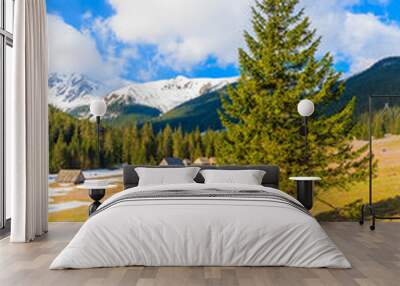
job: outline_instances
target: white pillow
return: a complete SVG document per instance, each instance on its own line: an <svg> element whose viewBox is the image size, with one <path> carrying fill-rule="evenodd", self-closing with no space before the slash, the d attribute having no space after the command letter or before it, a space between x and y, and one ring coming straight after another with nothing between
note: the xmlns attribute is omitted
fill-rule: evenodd
<svg viewBox="0 0 400 286"><path fill-rule="evenodd" d="M199 167L172 168L154 168L138 167L134 169L138 175L139 179L138 185L141 186L154 185L177 184L191 183L195 183L194 179L198 173L200 169Z"/></svg>
<svg viewBox="0 0 400 286"><path fill-rule="evenodd" d="M240 184L257 185L261 185L264 176L266 172L261 170L218 170L211 169L207 170L203 170L199 173L203 176L205 180L205 184L218 183L227 183Z"/></svg>

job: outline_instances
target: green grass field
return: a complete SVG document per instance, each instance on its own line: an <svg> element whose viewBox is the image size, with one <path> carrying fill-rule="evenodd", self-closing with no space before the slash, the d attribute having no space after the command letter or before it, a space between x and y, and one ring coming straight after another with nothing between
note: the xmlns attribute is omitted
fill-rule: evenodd
<svg viewBox="0 0 400 286"><path fill-rule="evenodd" d="M389 136L385 138L374 140L373 149L375 156L378 161L378 172L376 178L374 178L374 202L379 210L384 213L392 215L396 214L400 214L400 136ZM322 192L318 192L312 212L319 220L353 220L358 218L360 204L368 202L368 180L350 187L348 191L338 190L334 189ZM49 199L51 205L61 205L67 203L84 204L77 207L64 209L56 211L49 211L49 221L85 221L88 217L87 212L88 208L87 205L91 202L86 190L81 190L72 185L60 185L56 183L50 183L49 187L56 190L66 188L70 191L63 193L55 193L55 195L50 194ZM123 191L121 175L113 177L101 177L114 180L118 184L116 188L107 190L106 198L117 192ZM359 147L367 142L355 141L354 144L355 148Z"/></svg>

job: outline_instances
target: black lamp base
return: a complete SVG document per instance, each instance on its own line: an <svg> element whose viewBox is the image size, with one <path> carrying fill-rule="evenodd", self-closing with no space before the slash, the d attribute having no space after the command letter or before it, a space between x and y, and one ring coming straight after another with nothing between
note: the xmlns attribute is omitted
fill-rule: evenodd
<svg viewBox="0 0 400 286"><path fill-rule="evenodd" d="M311 210L313 206L313 197L314 181L308 180L300 180L298 181L297 182L297 200L301 202L304 206L306 209Z"/></svg>
<svg viewBox="0 0 400 286"><path fill-rule="evenodd" d="M90 189L89 192L89 197L95 201L89 206L89 216L94 212L97 210L97 209L101 204L100 200L105 196L105 189Z"/></svg>

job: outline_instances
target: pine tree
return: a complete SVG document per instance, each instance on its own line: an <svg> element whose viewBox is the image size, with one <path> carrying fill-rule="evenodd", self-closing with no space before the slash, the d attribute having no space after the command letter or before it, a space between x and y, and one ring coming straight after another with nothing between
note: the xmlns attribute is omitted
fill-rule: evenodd
<svg viewBox="0 0 400 286"><path fill-rule="evenodd" d="M131 136L132 136L130 128L127 127L123 129L122 148L122 163L130 163L131 161L132 152L131 149L132 149L131 142Z"/></svg>
<svg viewBox="0 0 400 286"><path fill-rule="evenodd" d="M129 163L133 164L137 164L138 162L138 157L140 140L139 135L138 129L136 124L134 124L132 128L130 130L130 134L131 138L130 143L130 158Z"/></svg>
<svg viewBox="0 0 400 286"><path fill-rule="evenodd" d="M298 0L259 0L252 9L252 22L254 34L245 31L244 36L248 49L239 49L239 59L241 76L237 86L229 88L227 98L222 98L224 111L221 115L221 121L227 130L225 139L218 151L218 162L240 164L278 164L281 169L282 188L286 189L294 184L289 184L288 177L295 175L316 175L322 177L322 186L325 190L331 186L346 188L351 183L365 178L367 170L367 158L362 156L364 149L356 151L351 147L352 133L354 125L352 118L355 99L334 109L332 105L341 98L344 88L340 81L340 74L333 69L333 58L329 53L317 58L316 53L320 43L320 38L316 36L316 31L310 28L310 22L303 9L297 9ZM312 100L316 106L316 112L309 121L309 150L306 161L303 151L304 140L301 133L302 119L297 112L297 105L300 100L305 98Z"/></svg>
<svg viewBox="0 0 400 286"><path fill-rule="evenodd" d="M102 152L104 157L104 167L111 167L117 163L114 156L114 151L117 146L116 146L115 142L115 138L118 138L112 134L117 132L116 131L118 130L114 130L114 132L111 131L113 130L107 129L106 129L104 133L104 141L103 148Z"/></svg>
<svg viewBox="0 0 400 286"><path fill-rule="evenodd" d="M196 156L195 152L196 146L195 137L194 139L194 134L192 131L191 133L187 133L185 137L185 141L187 142L187 158L191 160L192 162L198 158L194 157Z"/></svg>
<svg viewBox="0 0 400 286"><path fill-rule="evenodd" d="M214 149L214 141L215 139L214 132L210 130L208 130L203 136L203 140L204 155L209 158L209 157L213 157L215 152Z"/></svg>
<svg viewBox="0 0 400 286"><path fill-rule="evenodd" d="M161 146L160 145L159 153L161 153L163 158L168 157L172 157L173 150L172 131L171 127L168 125L163 129L162 133L162 137Z"/></svg>
<svg viewBox="0 0 400 286"><path fill-rule="evenodd" d="M68 146L68 159L69 157L68 167L75 169L79 169L81 167L80 156L80 149L79 134L77 130L77 128L75 128L72 136L71 141Z"/></svg>
<svg viewBox="0 0 400 286"><path fill-rule="evenodd" d="M198 158L203 156L203 150L202 137L199 127L197 127L194 132L193 135L193 139L195 144L192 156L193 158L193 160L196 160Z"/></svg>
<svg viewBox="0 0 400 286"><path fill-rule="evenodd" d="M155 139L156 151L156 155L155 157L158 162L164 158L163 145L163 135L162 131L160 131L156 134Z"/></svg>
<svg viewBox="0 0 400 286"><path fill-rule="evenodd" d="M173 158L174 157L184 159L186 154L185 153L186 146L184 139L181 126L173 132L172 139Z"/></svg>
<svg viewBox="0 0 400 286"><path fill-rule="evenodd" d="M57 140L56 144L54 145L54 149L52 153L52 162L51 166L52 172L58 172L60 169L69 167L68 166L67 146L64 142L64 134L60 133Z"/></svg>
<svg viewBox="0 0 400 286"><path fill-rule="evenodd" d="M148 123L144 124L141 130L141 144L139 152L143 152L144 150L144 155L145 161L140 163L155 164L156 162L156 158L155 156L157 151L157 147L152 125Z"/></svg>

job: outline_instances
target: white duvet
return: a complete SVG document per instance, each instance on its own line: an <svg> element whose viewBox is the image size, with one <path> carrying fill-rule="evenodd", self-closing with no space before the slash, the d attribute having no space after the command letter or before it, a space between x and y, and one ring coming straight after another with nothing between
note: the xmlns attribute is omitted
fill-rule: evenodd
<svg viewBox="0 0 400 286"><path fill-rule="evenodd" d="M135 265L156 266L277 266L351 268L350 264L314 218L289 205L257 199L235 198L161 198L136 201L127 201L116 204L89 218L72 240L51 264L50 269L106 267ZM201 190L205 188L214 188L230 190L264 190L284 195L294 201L291 197L278 190L261 186L229 184L182 184L178 185L150 186L132 188L117 194L105 201L100 208L108 202L130 192L173 190Z"/></svg>

